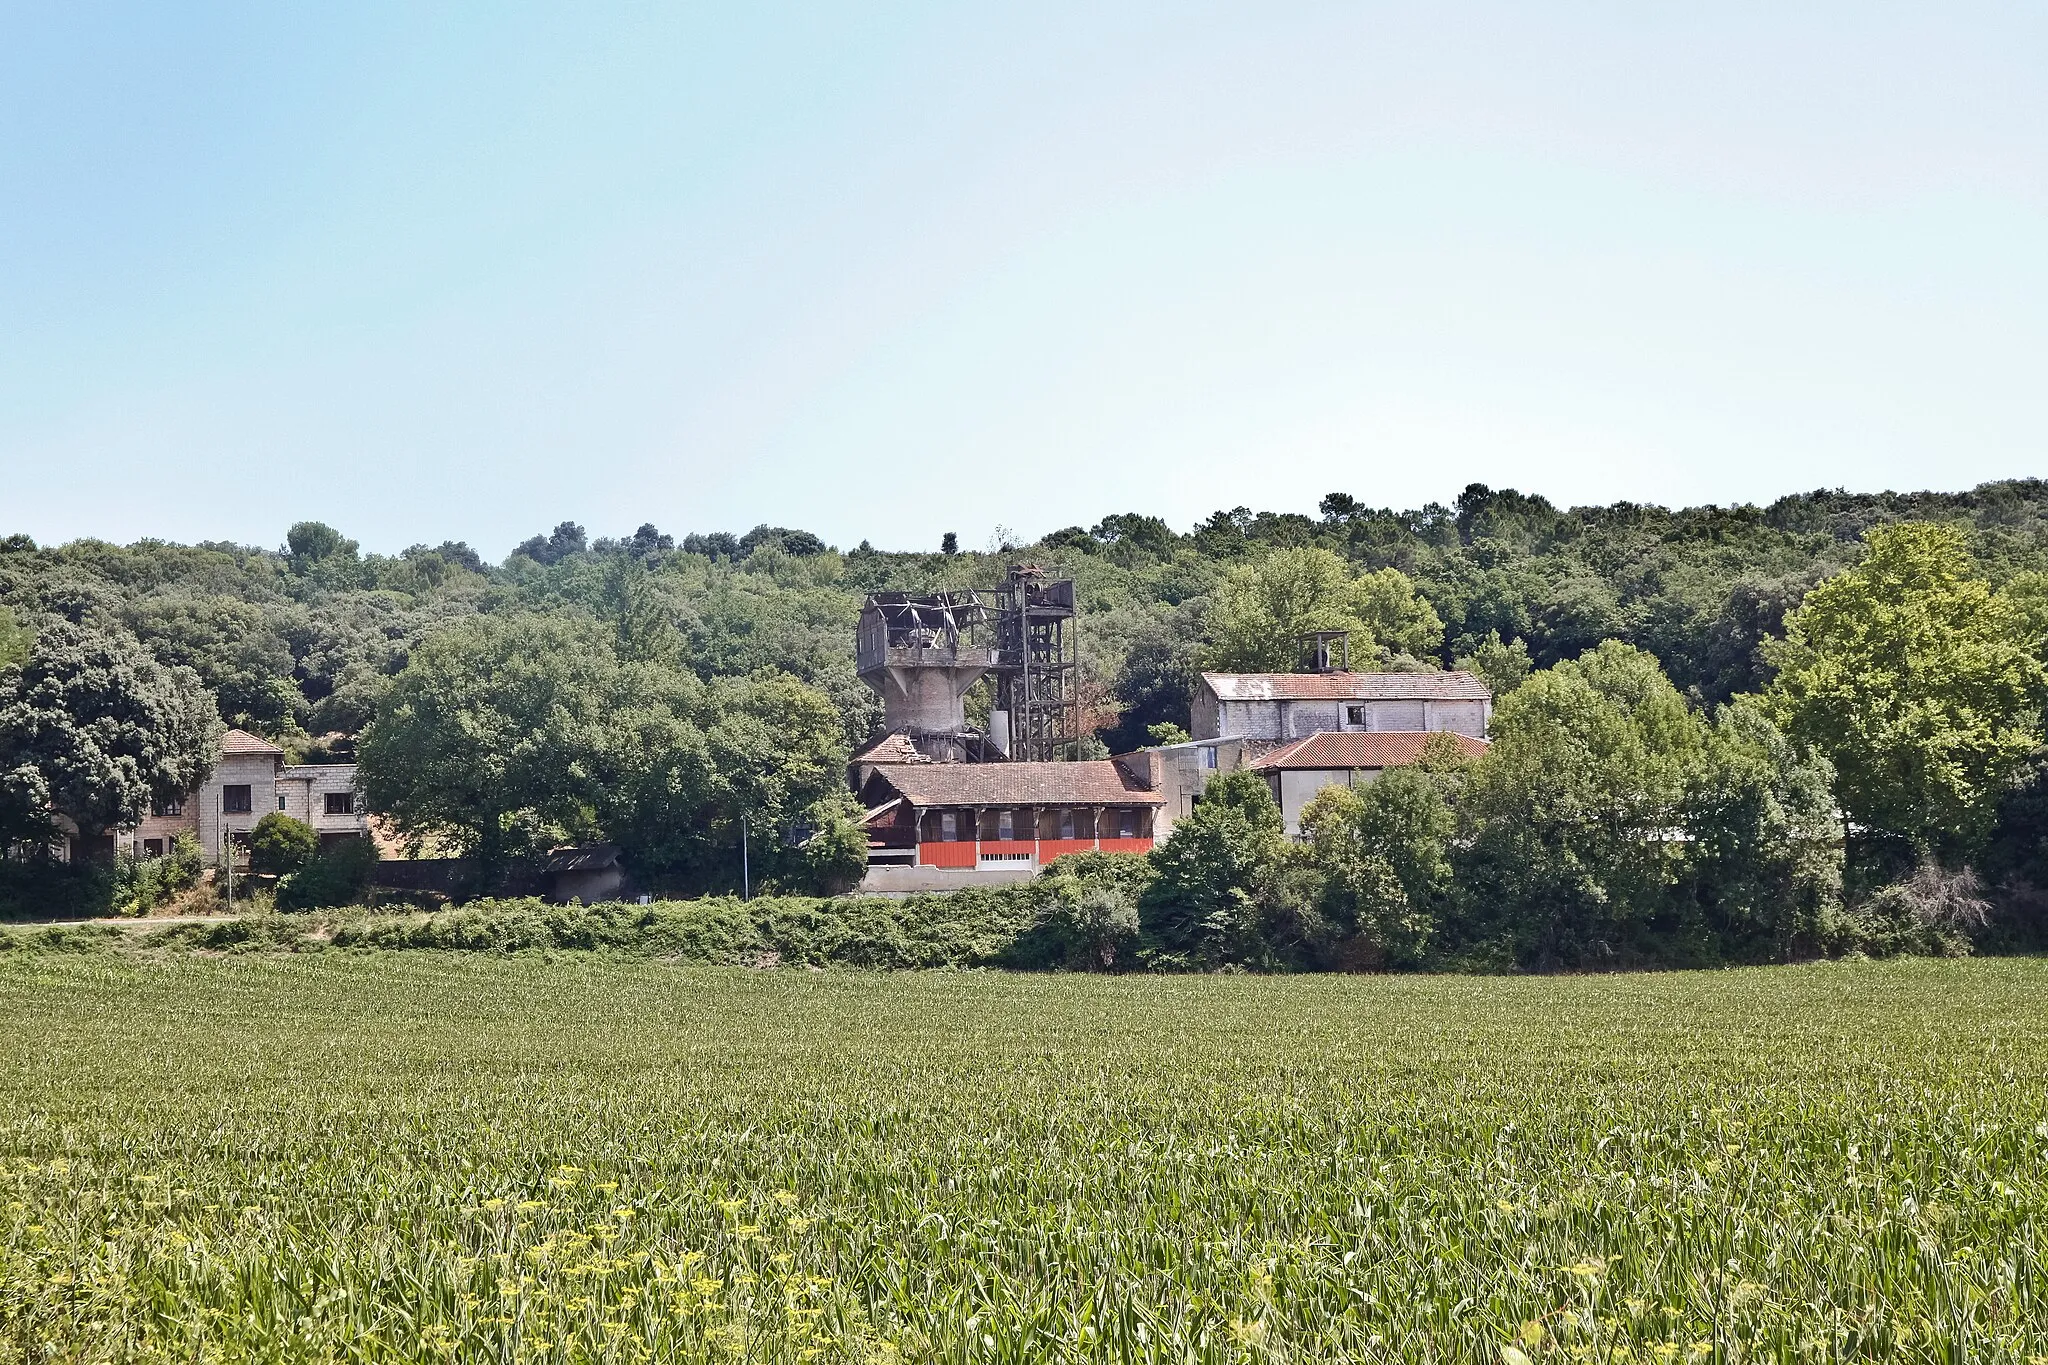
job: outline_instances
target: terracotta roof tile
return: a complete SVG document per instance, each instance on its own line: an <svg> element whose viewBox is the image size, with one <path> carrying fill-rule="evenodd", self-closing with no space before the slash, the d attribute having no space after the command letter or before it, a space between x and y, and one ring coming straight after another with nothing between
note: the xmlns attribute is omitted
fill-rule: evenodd
<svg viewBox="0 0 2048 1365"><path fill-rule="evenodd" d="M1468 672L1446 671L1425 673L1342 672L1299 674L1254 673L1248 674L1204 673L1201 677L1221 701L1312 700L1486 700L1492 696L1483 682Z"/></svg>
<svg viewBox="0 0 2048 1365"><path fill-rule="evenodd" d="M884 736L853 756L850 762L882 765L903 764L926 764L935 761L917 750L906 733L893 732Z"/></svg>
<svg viewBox="0 0 2048 1365"><path fill-rule="evenodd" d="M282 755L284 751L279 747L254 735L238 729L229 729L222 740L221 751L224 755Z"/></svg>
<svg viewBox="0 0 2048 1365"><path fill-rule="evenodd" d="M1112 760L1089 760L1072 762L902 765L882 767L871 781L885 782L914 806L1095 805L1164 805L1163 796L1140 785Z"/></svg>
<svg viewBox="0 0 2048 1365"><path fill-rule="evenodd" d="M1249 766L1258 771L1289 770L1335 770L1374 769L1405 765L1415 761L1431 734L1424 732L1325 732L1292 742L1253 760ZM1477 757L1487 752L1487 743L1453 732L1451 736L1468 757Z"/></svg>

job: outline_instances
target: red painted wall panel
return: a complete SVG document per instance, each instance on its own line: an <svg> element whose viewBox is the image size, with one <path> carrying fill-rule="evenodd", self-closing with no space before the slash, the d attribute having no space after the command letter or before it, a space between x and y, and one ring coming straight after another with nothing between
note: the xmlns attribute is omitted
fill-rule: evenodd
<svg viewBox="0 0 2048 1365"><path fill-rule="evenodd" d="M928 842L918 844L918 861L920 865L947 868L973 869L977 863L976 845L974 841L957 841L953 842Z"/></svg>
<svg viewBox="0 0 2048 1365"><path fill-rule="evenodd" d="M1154 840L1148 837L1126 839L1120 838L1106 838L1099 841L1100 848L1105 852L1128 853L1148 853L1153 848Z"/></svg>

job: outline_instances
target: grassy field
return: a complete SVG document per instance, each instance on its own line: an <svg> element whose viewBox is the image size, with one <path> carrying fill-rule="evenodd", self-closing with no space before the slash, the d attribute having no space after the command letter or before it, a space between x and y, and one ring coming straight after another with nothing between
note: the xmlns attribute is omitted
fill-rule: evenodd
<svg viewBox="0 0 2048 1365"><path fill-rule="evenodd" d="M12 952L0 958L0 1357L15 1359L340 1360L1569 1360L1904 1359L2043 1362L2048 1340L2048 962L1908 962L1599 978L1105 978L976 974L757 973L600 960L412 953L221 957Z"/></svg>

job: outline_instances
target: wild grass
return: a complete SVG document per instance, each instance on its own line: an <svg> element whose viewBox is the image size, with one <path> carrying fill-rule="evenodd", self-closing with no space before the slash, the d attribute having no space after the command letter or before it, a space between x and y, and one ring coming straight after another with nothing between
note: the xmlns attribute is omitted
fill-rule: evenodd
<svg viewBox="0 0 2048 1365"><path fill-rule="evenodd" d="M1262 978L756 972L612 959L412 953L231 956L7 953L0 971L0 1359L223 1361L1114 1360L1915 1360L2036 1362L2048 1355L2048 962L1915 961L1594 978Z"/></svg>

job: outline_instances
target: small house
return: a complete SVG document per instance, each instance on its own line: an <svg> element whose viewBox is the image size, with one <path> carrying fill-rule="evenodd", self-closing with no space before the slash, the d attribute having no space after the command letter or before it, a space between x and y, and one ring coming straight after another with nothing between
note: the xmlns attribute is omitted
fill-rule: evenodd
<svg viewBox="0 0 2048 1365"><path fill-rule="evenodd" d="M1287 835L1299 835L1301 812L1320 790L1335 783L1354 787L1377 779L1386 769L1415 763L1431 735L1425 732L1332 732L1315 734L1271 750L1249 762L1248 767L1265 778L1282 815ZM1475 758L1487 751L1487 742L1450 731L1462 753Z"/></svg>

